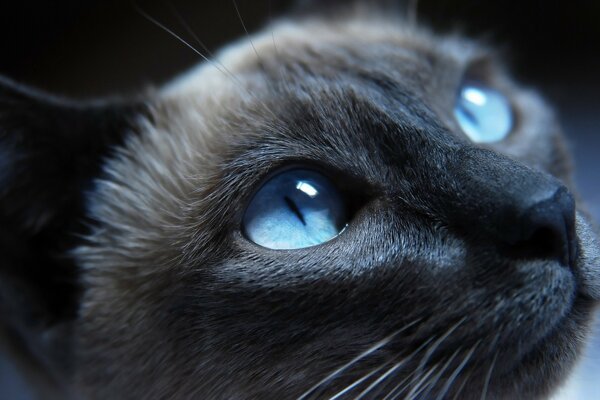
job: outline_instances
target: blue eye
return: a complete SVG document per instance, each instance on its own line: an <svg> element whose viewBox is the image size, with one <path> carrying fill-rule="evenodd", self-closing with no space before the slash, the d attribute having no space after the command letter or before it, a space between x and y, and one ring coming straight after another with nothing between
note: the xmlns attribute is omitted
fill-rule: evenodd
<svg viewBox="0 0 600 400"><path fill-rule="evenodd" d="M455 117L464 132L473 142L480 143L487 143L500 141L507 137L512 129L513 123L513 115L511 107L507 99L499 92L490 88L474 84L465 84L461 89L457 99L454 111Z"/></svg>
<svg viewBox="0 0 600 400"><path fill-rule="evenodd" d="M335 187L326 177L314 171L303 169L294 169L282 172L272 178L263 185L254 196L249 205L243 218L243 230L247 238L259 245L273 249L297 249L316 245L326 242L340 233L346 225L346 213L344 201Z"/></svg>

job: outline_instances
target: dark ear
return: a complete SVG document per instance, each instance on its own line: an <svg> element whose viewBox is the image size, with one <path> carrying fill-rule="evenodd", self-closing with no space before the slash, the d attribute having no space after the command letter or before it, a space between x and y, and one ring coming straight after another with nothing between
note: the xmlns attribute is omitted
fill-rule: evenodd
<svg viewBox="0 0 600 400"><path fill-rule="evenodd" d="M0 323L12 332L17 332L34 352L44 352L46 345L54 350L58 350L57 343L43 343L39 339L49 337L48 332L59 326L66 326L77 314L79 294L78 269L68 252L77 244L87 225L85 218L85 193L93 188L94 179L99 176L103 159L131 132L137 115L144 110L141 105L122 102L96 102L83 104L56 98L17 85L9 80L0 77Z"/></svg>

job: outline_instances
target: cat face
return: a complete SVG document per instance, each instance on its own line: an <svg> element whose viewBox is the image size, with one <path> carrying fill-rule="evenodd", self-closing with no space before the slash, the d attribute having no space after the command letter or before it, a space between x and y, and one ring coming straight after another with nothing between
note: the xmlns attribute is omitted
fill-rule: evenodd
<svg viewBox="0 0 600 400"><path fill-rule="evenodd" d="M130 107L105 129L129 132L115 140L105 133L98 148L110 142L114 152L91 151L103 170L90 167L87 175L96 177L79 201L93 227L71 253L80 271L82 293L66 339L74 390L92 398L360 398L534 398L548 395L569 372L582 345L594 305L600 298L600 257L596 241L573 195L569 157L553 115L535 93L515 85L489 51L461 38L435 36L397 18L363 10L326 18L312 16L281 22L223 51L217 58L180 77L139 107ZM487 117L505 114L506 131L488 142L483 128L477 141L458 115L465 91L471 88L488 100L497 95L500 105L490 111L467 105L468 119L481 129ZM324 203L315 203L308 191L296 202L298 183L307 183ZM287 214L271 211L280 206Z"/></svg>

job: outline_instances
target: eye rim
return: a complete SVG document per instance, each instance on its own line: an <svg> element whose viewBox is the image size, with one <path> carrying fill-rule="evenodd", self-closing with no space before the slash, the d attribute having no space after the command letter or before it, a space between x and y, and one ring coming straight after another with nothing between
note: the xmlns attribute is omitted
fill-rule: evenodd
<svg viewBox="0 0 600 400"><path fill-rule="evenodd" d="M329 175L309 166L297 165L287 165L270 172L256 187L243 209L239 233L248 241L259 247L275 251L279 251L283 250L292 251L303 249L311 249L329 242L336 238L345 231L350 221L349 211L347 205L347 198L334 180ZM316 175L325 180L328 184L332 186L339 196L341 201L342 213L343 225L339 231L330 238L320 243L294 248L281 248L269 247L256 242L250 238L244 225L245 216L249 208L252 204L258 193L270 182L280 176L295 171L308 172Z"/></svg>
<svg viewBox="0 0 600 400"><path fill-rule="evenodd" d="M355 221L356 215L373 200L379 196L373 186L357 175L350 174L331 165L312 160L288 160L274 165L259 179L253 182L254 188L245 195L242 200L244 206L239 208L238 225L233 233L235 238L241 240L244 244L243 248L251 248L265 252L275 252L279 254L286 252L295 252L310 251L319 248L324 248L336 244L344 232L351 230L351 224ZM251 240L244 232L244 217L251 202L266 183L278 175L296 169L305 170L319 174L331 182L345 203L346 222L342 229L334 236L325 242L310 246L292 249L276 249L263 246ZM356 190L357 185L363 190Z"/></svg>

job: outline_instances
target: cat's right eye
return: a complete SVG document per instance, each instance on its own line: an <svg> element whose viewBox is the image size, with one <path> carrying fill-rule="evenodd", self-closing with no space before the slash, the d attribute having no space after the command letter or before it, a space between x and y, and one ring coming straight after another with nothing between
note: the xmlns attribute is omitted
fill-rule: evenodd
<svg viewBox="0 0 600 400"><path fill-rule="evenodd" d="M506 97L498 91L480 84L469 83L465 83L460 89L456 100L454 112L455 117L462 130L473 142L480 143L489 143L501 141L508 136L512 129L513 125L513 111Z"/></svg>
<svg viewBox="0 0 600 400"><path fill-rule="evenodd" d="M242 227L244 234L248 239L261 246L272 249L295 249L308 247L324 243L336 236L343 230L347 222L347 214L344 200L333 183L325 176L315 171L306 169L290 169L279 173L269 180L259 189L250 202L243 218Z"/></svg>

